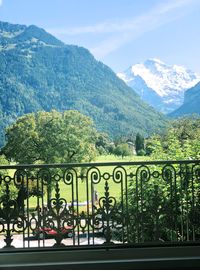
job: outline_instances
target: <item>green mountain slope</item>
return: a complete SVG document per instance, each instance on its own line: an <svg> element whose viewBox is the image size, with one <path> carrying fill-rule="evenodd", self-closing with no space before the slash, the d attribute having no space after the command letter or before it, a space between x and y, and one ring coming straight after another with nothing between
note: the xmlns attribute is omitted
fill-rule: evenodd
<svg viewBox="0 0 200 270"><path fill-rule="evenodd" d="M186 91L184 97L184 101L183 105L178 108L178 109L169 114L170 117L180 117L185 115L194 114L200 114L200 82L191 88Z"/></svg>
<svg viewBox="0 0 200 270"><path fill-rule="evenodd" d="M142 101L137 94L122 81L115 74L111 69L102 63L97 61L87 50L81 47L66 45L54 37L43 30L35 26L30 26L16 25L0 22L0 109L1 131L0 146L4 143L4 128L19 116L23 114L40 110L44 110L49 111L53 109L61 111L68 109L76 109L83 113L92 117L98 130L108 132L110 136L115 137L125 134L140 132L146 135L156 131L162 129L165 124L164 117Z"/></svg>

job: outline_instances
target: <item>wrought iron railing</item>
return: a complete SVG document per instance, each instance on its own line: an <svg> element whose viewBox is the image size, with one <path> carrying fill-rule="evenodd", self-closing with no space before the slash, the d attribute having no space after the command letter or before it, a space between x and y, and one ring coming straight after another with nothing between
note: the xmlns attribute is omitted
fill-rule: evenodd
<svg viewBox="0 0 200 270"><path fill-rule="evenodd" d="M36 165L24 165L0 166L0 247L19 247L23 248L56 246L60 247L90 245L88 246L101 245L107 246L114 245L161 245L183 243L197 243L200 239L200 161L158 161L136 162L96 163L72 164Z"/></svg>

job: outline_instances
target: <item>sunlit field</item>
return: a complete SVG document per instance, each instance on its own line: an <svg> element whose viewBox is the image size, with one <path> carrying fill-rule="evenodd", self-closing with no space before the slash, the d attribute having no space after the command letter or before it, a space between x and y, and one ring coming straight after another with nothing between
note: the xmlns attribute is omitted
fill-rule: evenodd
<svg viewBox="0 0 200 270"><path fill-rule="evenodd" d="M119 156L111 155L100 155L102 156L98 156L94 162L122 162L127 161L125 162L134 161L145 161L150 159L150 157L148 156L138 156L134 155L130 156L127 156L123 158Z"/></svg>

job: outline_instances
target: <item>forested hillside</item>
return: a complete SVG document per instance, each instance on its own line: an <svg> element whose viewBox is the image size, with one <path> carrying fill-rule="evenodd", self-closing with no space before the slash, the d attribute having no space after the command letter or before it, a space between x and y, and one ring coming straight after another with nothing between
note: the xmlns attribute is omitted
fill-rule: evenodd
<svg viewBox="0 0 200 270"><path fill-rule="evenodd" d="M199 114L200 116L200 82L193 87L189 89L185 92L184 101L183 105L181 106L176 110L169 115L172 117L179 117L184 115Z"/></svg>
<svg viewBox="0 0 200 270"><path fill-rule="evenodd" d="M0 22L0 131L1 129L0 145L4 145L4 131L6 126L12 122L19 116L24 114L41 110L49 111L53 109L61 111L72 109L78 110L82 113L90 116L94 121L98 130L106 132L112 137L116 137L120 135L139 132L146 135L162 129L165 124L163 116L157 112L151 107L143 102L135 92L126 85L123 81L119 79L111 69L102 63L95 60L88 50L79 46L66 45L54 37L43 30L35 26L14 25Z"/></svg>

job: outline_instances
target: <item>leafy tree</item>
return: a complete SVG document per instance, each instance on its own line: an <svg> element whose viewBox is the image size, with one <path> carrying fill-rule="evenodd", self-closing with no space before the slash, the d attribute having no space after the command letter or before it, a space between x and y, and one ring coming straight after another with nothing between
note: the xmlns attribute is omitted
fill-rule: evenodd
<svg viewBox="0 0 200 270"><path fill-rule="evenodd" d="M184 118L177 120L173 121L171 125L162 136L160 135L153 136L147 141L146 146L147 151L153 159L162 159L166 160L171 159L175 160L176 159L200 159L200 118L188 119L190 118Z"/></svg>
<svg viewBox="0 0 200 270"><path fill-rule="evenodd" d="M98 136L95 144L96 148L98 151L100 155L105 154L111 153L110 152L110 148L112 144L109 138L108 134L104 133L99 133L99 135Z"/></svg>
<svg viewBox="0 0 200 270"><path fill-rule="evenodd" d="M97 133L90 118L81 114L77 111L69 110L62 113L56 111L46 112L41 112L28 114L21 117L12 125L7 130L7 142L2 151L8 159L11 159L19 163L64 163L90 161L95 157L96 151L94 143L96 139ZM47 190L48 202L50 202L52 190L54 183L50 177L48 180ZM53 170L55 174L56 169L53 169Z"/></svg>
<svg viewBox="0 0 200 270"><path fill-rule="evenodd" d="M61 163L74 162L89 161L93 159L96 153L95 145L94 144L97 134L97 133L93 126L93 123L90 118L83 115L77 111L70 110L62 113L56 111L46 112L41 112L28 114L21 117L12 125L7 130L6 138L7 142L5 146L2 150L6 157L20 163L33 163L37 162L44 163L54 163L58 162Z"/></svg>
<svg viewBox="0 0 200 270"><path fill-rule="evenodd" d="M192 140L200 138L200 117L196 115L191 116L193 117L186 117L180 118L176 120L172 121L171 128L173 128L174 132L179 140L182 144L187 140Z"/></svg>
<svg viewBox="0 0 200 270"><path fill-rule="evenodd" d="M114 154L118 156L121 156L123 159L126 155L127 156L131 155L131 150L130 150L128 145L126 143L122 143L122 144L117 145L114 150Z"/></svg>

